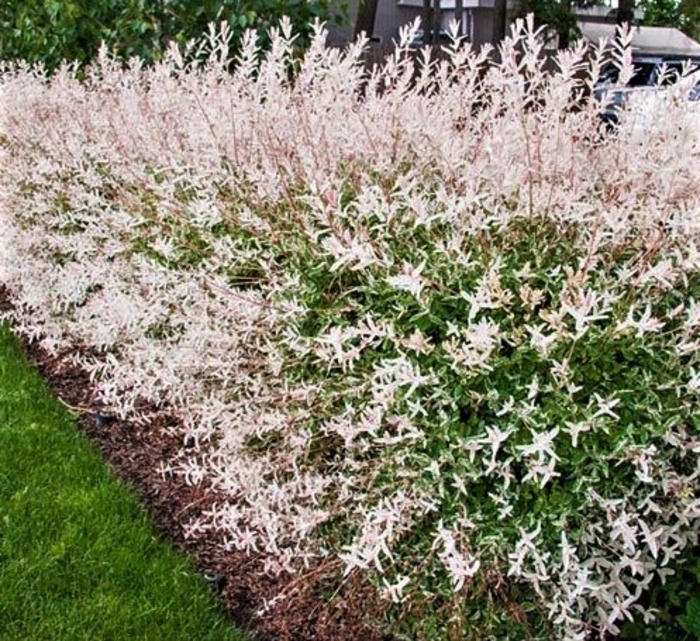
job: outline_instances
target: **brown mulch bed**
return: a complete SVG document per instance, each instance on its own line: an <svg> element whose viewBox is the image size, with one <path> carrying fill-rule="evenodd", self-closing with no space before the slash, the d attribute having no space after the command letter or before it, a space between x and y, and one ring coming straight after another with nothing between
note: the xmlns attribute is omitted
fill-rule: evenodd
<svg viewBox="0 0 700 641"><path fill-rule="evenodd" d="M255 641L385 641L389 639L366 621L380 618L384 606L378 600L372 587L355 576L343 581L336 571L314 568L301 576L283 575L272 577L263 572L264 558L236 552L227 552L213 536L187 540L183 532L183 524L195 518L217 499L204 484L190 486L178 475L165 476L158 471L161 465L173 461L186 444L172 434L175 418L162 411L153 411L153 420L147 425L115 419L97 402L88 374L70 362L69 353L51 357L35 343L23 343L25 353L63 404L76 410L78 425L98 447L116 476L133 488L159 533L188 555L216 592L225 613L235 625L245 630ZM0 312L11 308L9 293L0 283ZM261 615L255 614L283 590L288 595Z"/></svg>

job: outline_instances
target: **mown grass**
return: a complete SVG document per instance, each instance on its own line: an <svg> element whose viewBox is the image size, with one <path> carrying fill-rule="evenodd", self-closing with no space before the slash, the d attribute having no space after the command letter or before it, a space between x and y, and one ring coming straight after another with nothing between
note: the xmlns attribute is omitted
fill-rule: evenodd
<svg viewBox="0 0 700 641"><path fill-rule="evenodd" d="M79 432L69 414L47 390L37 372L27 363L16 341L6 326L0 326L0 641L78 641L143 640L166 641L241 641L245 636L225 620L205 584L185 558L159 539L130 491L114 479L89 441Z"/></svg>

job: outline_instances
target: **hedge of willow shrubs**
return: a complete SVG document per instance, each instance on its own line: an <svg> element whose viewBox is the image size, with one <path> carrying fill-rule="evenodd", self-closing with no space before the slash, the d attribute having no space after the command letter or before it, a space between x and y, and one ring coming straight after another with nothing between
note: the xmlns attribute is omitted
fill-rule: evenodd
<svg viewBox="0 0 700 641"><path fill-rule="evenodd" d="M558 54L554 71L544 72L541 38L525 23L518 23L498 55L455 45L441 62L410 54L408 30L396 54L368 72L362 64L362 41L342 52L325 48L321 29L303 59L293 58L294 36L284 22L263 54L249 33L231 73L225 34L210 34L207 63L188 63L174 47L159 65L122 64L104 53L80 76L68 65L51 76L18 64L2 73L2 191L0 279L13 293L17 329L54 352L69 348L94 379L101 399L122 414L147 421L141 400L168 407L180 417L181 456L163 463L162 472L213 487L217 504L184 525L189 536L216 536L226 547L264 555L268 570L303 572L333 558L349 573L367 573L387 600L421 616L412 623L417 634L512 635L574 639L617 630L626 617L654 623L645 595L697 543L700 363L700 172L698 132L679 87L657 118L624 117L611 135L600 133L598 105L587 99L607 58L630 74L626 36L612 47L576 48Z"/></svg>

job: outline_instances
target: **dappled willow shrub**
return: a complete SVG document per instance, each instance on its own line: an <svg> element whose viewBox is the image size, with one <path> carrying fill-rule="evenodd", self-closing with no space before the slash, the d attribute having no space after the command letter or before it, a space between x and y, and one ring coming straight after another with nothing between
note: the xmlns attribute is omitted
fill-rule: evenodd
<svg viewBox="0 0 700 641"><path fill-rule="evenodd" d="M325 48L321 30L303 59L295 59L289 25L271 33L272 48L262 56L249 33L230 75L226 42L213 40L208 63L184 63L175 48L161 65L124 69L103 55L79 82L67 68L48 78L31 68L11 67L2 75L2 194L0 278L14 292L17 328L52 350L74 345L90 350L79 361L91 372L103 400L125 415L136 414L137 399L168 405L179 415L188 448L162 472L212 484L217 504L187 524L188 535L215 534L225 547L264 554L270 571L285 568L300 572L328 556L341 560L347 573L370 572L385 597L413 615L396 624L417 634L448 635L468 628L478 637L581 638L599 631L615 632L622 618L639 615L653 621L644 593L697 541L699 432L696 406L700 382L697 352L700 320L698 132L681 100L670 101L667 115L639 128L634 112L622 118L614 136L599 132L598 105L586 103L607 53L582 47L560 53L554 73L543 71L540 39L527 24L519 22L497 55L454 46L440 62L408 55L409 30L396 54L368 72L362 64L362 41L342 52ZM625 76L631 69L625 34L610 55Z"/></svg>

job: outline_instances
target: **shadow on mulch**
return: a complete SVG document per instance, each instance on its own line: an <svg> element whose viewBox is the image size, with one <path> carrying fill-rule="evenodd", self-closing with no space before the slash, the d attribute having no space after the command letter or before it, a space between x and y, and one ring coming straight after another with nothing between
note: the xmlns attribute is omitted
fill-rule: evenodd
<svg viewBox="0 0 700 641"><path fill-rule="evenodd" d="M388 637L366 623L372 619L379 620L385 607L377 598L373 586L353 577L343 583L337 572L327 572L321 567L313 568L301 577L285 574L273 577L264 574L264 557L225 551L213 537L185 538L182 525L194 519L214 503L218 497L203 484L188 486L180 475L162 475L158 470L175 459L185 445L171 433L177 418L157 408L146 406L139 408L153 414L148 426L114 417L95 400L94 387L85 371L71 362L70 353L52 356L38 346L20 337L26 356L38 369L49 387L63 403L77 414L77 424L97 446L118 478L133 488L159 533L188 555L216 592L224 611L235 625L244 630L256 641L391 641ZM0 312L12 309L9 291L0 283ZM265 611L265 606L281 592L289 594ZM333 593L331 600L318 595Z"/></svg>

